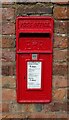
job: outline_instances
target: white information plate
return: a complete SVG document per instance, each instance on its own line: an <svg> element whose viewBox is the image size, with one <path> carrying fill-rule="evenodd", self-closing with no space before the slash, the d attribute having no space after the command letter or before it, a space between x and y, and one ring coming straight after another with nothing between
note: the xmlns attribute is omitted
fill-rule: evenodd
<svg viewBox="0 0 69 120"><path fill-rule="evenodd" d="M41 68L42 64L41 66L42 62L27 62L27 88L30 89L34 89L34 88L38 89L39 88L40 90L41 86Z"/></svg>

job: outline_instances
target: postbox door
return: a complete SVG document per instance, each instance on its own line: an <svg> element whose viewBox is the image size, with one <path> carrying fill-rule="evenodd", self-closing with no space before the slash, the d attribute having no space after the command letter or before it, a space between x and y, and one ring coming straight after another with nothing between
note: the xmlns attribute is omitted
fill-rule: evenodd
<svg viewBox="0 0 69 120"><path fill-rule="evenodd" d="M18 102L50 102L51 100L51 91L52 87L51 83L52 77L52 54L36 54L38 55L38 59L37 60L33 60L32 62L32 54L18 54L17 56L18 60L18 64L17 62L18 68L18 77L19 81L17 83L17 92L18 90L17 94L18 92L17 96ZM35 80L35 84L36 82L35 86L32 85L32 89L30 85L28 88L29 81L28 83L28 63L29 63L31 62L34 64L32 65L36 65L33 63L38 63L40 64L41 62L40 70L41 68L41 73L40 71L39 73L40 69L37 74L38 77L36 77L37 79L40 75L41 76L39 82L37 82L37 80ZM29 74L29 77L31 77L34 75L34 72L32 72L33 75L31 76ZM34 82L32 81L31 80L30 84L33 84ZM39 87L37 84L39 83ZM39 67L38 65L37 67Z"/></svg>

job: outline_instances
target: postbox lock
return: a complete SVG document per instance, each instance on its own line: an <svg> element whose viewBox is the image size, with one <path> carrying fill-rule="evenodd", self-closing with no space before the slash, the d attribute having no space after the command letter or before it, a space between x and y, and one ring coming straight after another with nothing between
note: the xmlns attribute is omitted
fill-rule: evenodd
<svg viewBox="0 0 69 120"><path fill-rule="evenodd" d="M32 54L32 60L37 60L37 54Z"/></svg>

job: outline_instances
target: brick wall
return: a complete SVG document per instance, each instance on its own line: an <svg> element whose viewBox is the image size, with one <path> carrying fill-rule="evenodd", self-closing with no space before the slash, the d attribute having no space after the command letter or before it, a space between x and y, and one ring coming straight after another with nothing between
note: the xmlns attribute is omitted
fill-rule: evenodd
<svg viewBox="0 0 69 120"><path fill-rule="evenodd" d="M1 57L2 63L2 118L65 118L63 119L67 118L67 100L67 91L68 87L67 80L67 67L68 69L67 60L67 55L68 41L67 28L69 21L69 6L67 1L61 2L62 3L51 1L40 1L38 2L29 0L29 2L27 1L25 2L24 0L20 2L9 2L4 0L2 4L2 13L2 46L1 43L1 37L0 40L0 48L2 48L2 59ZM52 102L48 104L18 104L16 101L16 70L15 51L16 47L15 40L16 42L15 28L15 24L16 16L23 16L21 15L26 16L33 16L31 15L38 16L52 16L54 19L54 32L53 51L53 71L52 90ZM0 31L1 33L1 29ZM1 102L0 104L1 106Z"/></svg>

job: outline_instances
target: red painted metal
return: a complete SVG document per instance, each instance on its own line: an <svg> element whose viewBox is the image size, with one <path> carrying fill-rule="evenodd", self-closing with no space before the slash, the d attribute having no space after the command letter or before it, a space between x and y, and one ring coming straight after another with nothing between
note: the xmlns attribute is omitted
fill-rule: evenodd
<svg viewBox="0 0 69 120"><path fill-rule="evenodd" d="M52 62L53 44L53 22L54 24L53 18L49 17L17 17L16 22L16 75L17 81L16 79L17 93L17 102L22 103L41 103L46 103L51 102L52 98ZM28 66L27 65L28 62L41 62L41 88L33 88L31 89L27 87L28 78L27 73ZM32 55L34 54L37 54L37 58L36 59L32 59Z"/></svg>

